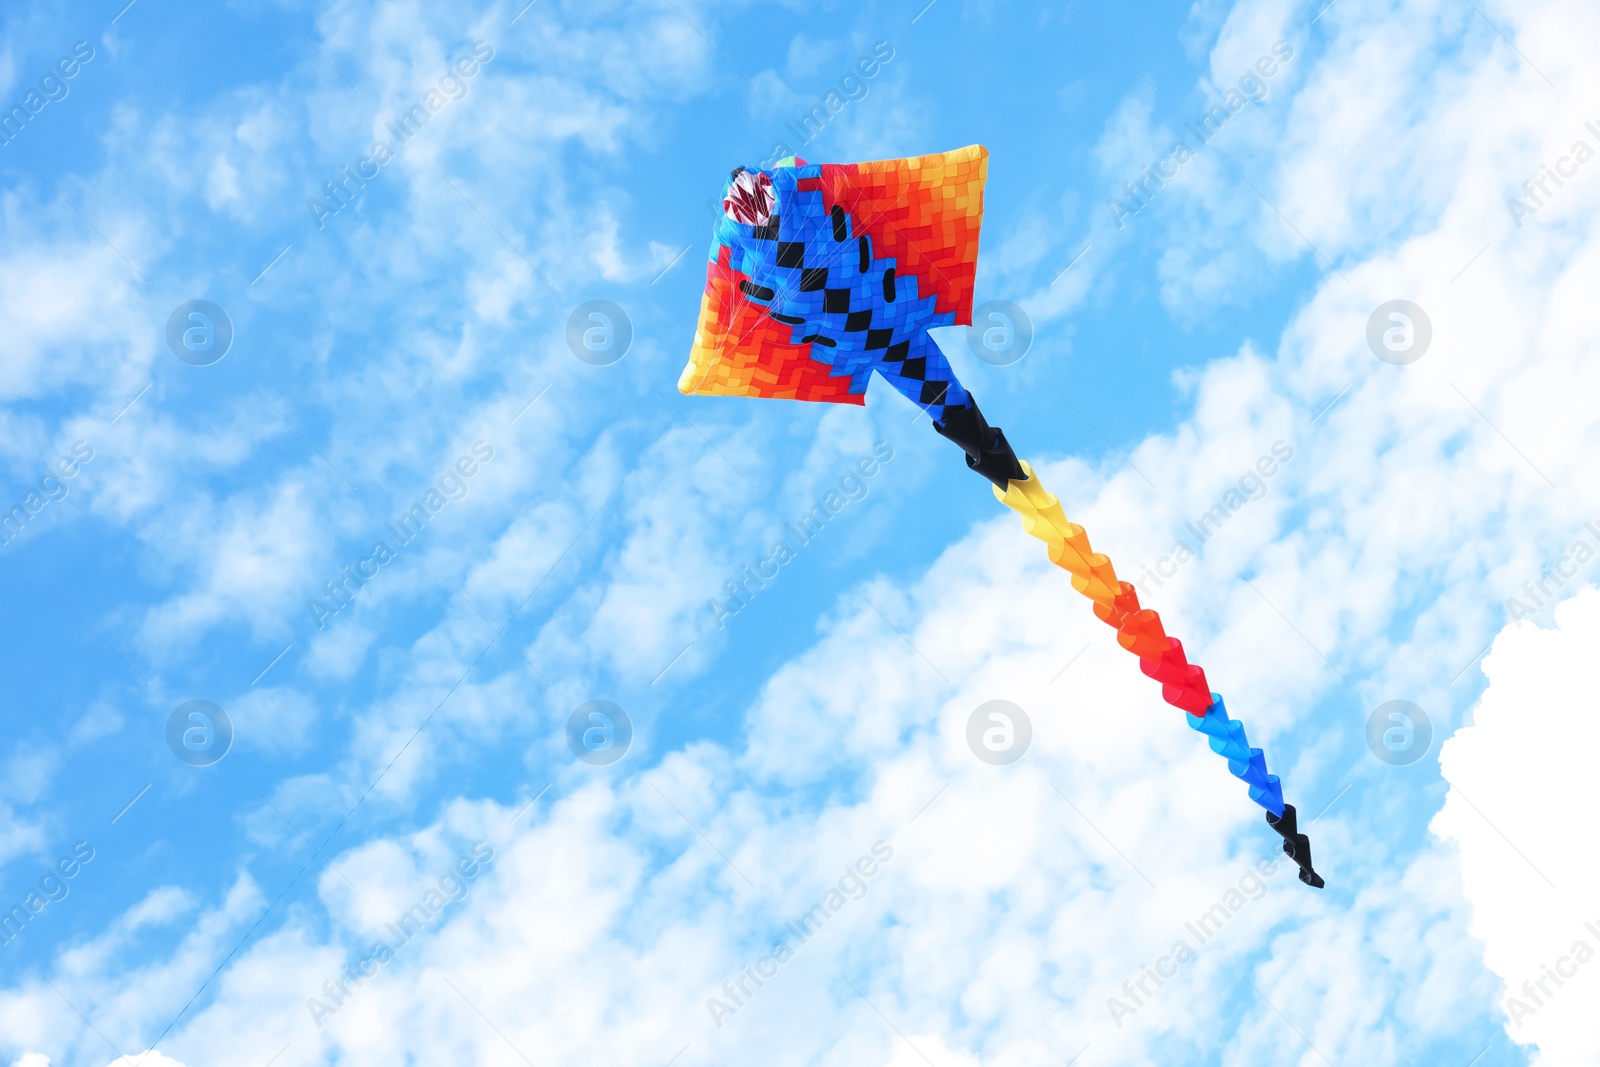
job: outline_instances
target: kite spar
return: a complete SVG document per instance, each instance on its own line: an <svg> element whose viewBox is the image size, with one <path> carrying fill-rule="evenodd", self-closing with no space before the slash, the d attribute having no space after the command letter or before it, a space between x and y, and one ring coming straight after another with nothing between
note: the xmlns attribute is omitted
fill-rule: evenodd
<svg viewBox="0 0 1600 1067"><path fill-rule="evenodd" d="M1268 772L1262 750L1250 746L1242 723L1229 717L1222 696L1211 691L1204 670L1187 660L1181 642L1166 633L1157 612L1140 606L1133 584L1119 580L1108 556L1094 551L1083 528L1067 519L1059 501L1017 457L999 427L990 426L927 331L936 327L970 324L988 152L979 145L946 153L856 164L810 164L791 156L765 171L738 167L728 178L712 245L697 331L678 389L685 394L751 396L861 405L873 371L926 411L936 431L962 448L968 467L992 481L995 498L1020 515L1026 531L1046 544L1051 561L1070 573L1073 588L1092 602L1096 616L1115 629L1119 644L1139 658L1141 671L1162 684L1162 694L1245 784L1307 884L1320 889L1325 881L1313 870L1309 840L1297 827L1296 809L1284 801L1279 777Z"/></svg>

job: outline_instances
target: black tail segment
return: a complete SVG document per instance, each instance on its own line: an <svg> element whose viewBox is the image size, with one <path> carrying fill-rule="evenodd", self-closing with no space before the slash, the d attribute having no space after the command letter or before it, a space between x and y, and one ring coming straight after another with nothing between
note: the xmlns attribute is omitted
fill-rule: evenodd
<svg viewBox="0 0 1600 1067"><path fill-rule="evenodd" d="M945 407L943 421L932 423L936 432L960 446L965 452L968 467L983 475L1004 492L1009 480L1026 480L1026 474L1000 428L989 426L973 397L971 403L958 407Z"/></svg>
<svg viewBox="0 0 1600 1067"><path fill-rule="evenodd" d="M1285 803L1282 817L1276 817L1268 811L1265 818L1269 825L1283 837L1283 851L1300 866L1299 877L1301 881L1315 888L1324 888L1324 879L1313 870L1309 837L1297 831L1295 807Z"/></svg>

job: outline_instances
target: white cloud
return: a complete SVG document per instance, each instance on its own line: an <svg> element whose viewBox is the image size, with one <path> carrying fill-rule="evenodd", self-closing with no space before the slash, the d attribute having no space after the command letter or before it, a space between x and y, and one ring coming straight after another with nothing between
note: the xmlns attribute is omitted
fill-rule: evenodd
<svg viewBox="0 0 1600 1067"><path fill-rule="evenodd" d="M303 598L321 590L304 576L313 567L316 547L306 533L315 529L313 491L291 480L278 484L270 499L252 499L241 494L220 502L194 499L176 521L153 519L148 535L161 546L172 563L196 574L197 587L153 608L146 619L143 639L158 650L182 644L226 619L246 619L259 631L276 635L287 631L286 619L303 620ZM329 567L328 573L337 578L337 568Z"/></svg>
<svg viewBox="0 0 1600 1067"><path fill-rule="evenodd" d="M264 687L250 689L227 705L226 709L233 723L236 739L267 752L277 754L298 755L304 752L317 719L318 709L311 697L291 687Z"/></svg>
<svg viewBox="0 0 1600 1067"><path fill-rule="evenodd" d="M37 821L24 818L7 802L0 800L0 865L8 863L15 857L44 851L47 843L46 827Z"/></svg>
<svg viewBox="0 0 1600 1067"><path fill-rule="evenodd" d="M1600 820L1600 806L1591 787L1594 753L1600 750L1600 727L1589 665L1600 634L1600 590L1590 587L1558 606L1550 629L1519 622L1502 629L1482 666L1489 682L1473 712L1473 721L1444 744L1439 761L1452 790L1432 824L1434 832L1457 844L1465 892L1473 904L1472 935L1484 942L1483 961L1503 981L1502 1008L1507 1014L1506 1032L1515 1042L1539 1048L1533 1062L1542 1065L1593 1062L1600 1054L1593 1007L1600 999L1600 910L1587 890L1600 876L1600 864L1580 829Z"/></svg>
<svg viewBox="0 0 1600 1067"><path fill-rule="evenodd" d="M97 699L91 703L74 724L68 738L69 744L73 746L86 745L102 737L118 732L124 724L125 720L121 710L106 699Z"/></svg>
<svg viewBox="0 0 1600 1067"><path fill-rule="evenodd" d="M0 199L9 217L6 253L0 260L0 313L8 324L8 356L0 370L0 396L9 401L36 397L81 381L93 381L119 405L137 393L155 349L143 327L135 289L140 281L115 250L85 228L73 210L51 191L33 196L9 190ZM52 459L37 449L21 459L34 464ZM81 201L82 191L72 187L67 194ZM107 418L117 411L114 405L105 411Z"/></svg>

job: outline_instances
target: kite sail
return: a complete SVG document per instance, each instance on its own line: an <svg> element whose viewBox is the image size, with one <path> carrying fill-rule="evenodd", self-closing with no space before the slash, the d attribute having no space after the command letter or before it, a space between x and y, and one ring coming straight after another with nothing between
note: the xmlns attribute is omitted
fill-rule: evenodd
<svg viewBox="0 0 1600 1067"><path fill-rule="evenodd" d="M995 498L1020 515L1026 532L1046 543L1051 561L1070 573L1072 588L1092 601L1095 615L1116 630L1118 643L1139 658L1141 671L1161 683L1164 700L1178 708L1248 789L1308 886L1325 885L1312 866L1310 845L1259 748L1253 748L1200 667L1187 661L1181 642L1167 635L1156 612L1140 607L1133 584L1119 580L1108 557L1093 550L1083 528L1067 519L1060 503L1016 455L1000 428L989 425L928 330L970 323L988 153L979 145L945 153L856 164L810 164L791 156L766 171L737 167L725 183L722 215L716 225L695 339L678 387L685 394L767 397L860 405L873 371L926 411L936 431L963 449L968 467L992 481Z"/></svg>

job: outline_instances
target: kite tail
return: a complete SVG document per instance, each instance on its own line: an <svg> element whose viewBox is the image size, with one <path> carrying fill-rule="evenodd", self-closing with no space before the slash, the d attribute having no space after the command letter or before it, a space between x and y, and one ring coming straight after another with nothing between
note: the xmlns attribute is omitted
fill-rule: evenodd
<svg viewBox="0 0 1600 1067"><path fill-rule="evenodd" d="M1227 759L1230 772L1247 784L1250 799L1266 810L1268 824L1282 836L1284 852L1298 864L1300 880L1319 889L1325 883L1312 867L1309 839L1297 829L1295 808L1284 801L1279 777L1268 773L1262 749L1250 747L1242 722L1229 718L1221 695L1212 692L1202 669L1186 660L1181 642L1167 635L1156 611L1140 607L1134 585L1118 579L1108 556L1093 551L1084 528L1066 519L1058 499L1043 488L1028 463L1012 460L1023 476L1008 478L1004 486L985 467L1009 467L1011 463L975 460L969 448L969 465L992 478L996 498L1021 516L1025 532L1046 543L1051 561L1070 573L1073 588L1092 601L1096 616L1116 629L1118 644L1138 656L1142 672L1161 683L1163 700L1185 711L1189 726L1207 736L1211 750ZM998 430L991 428L977 415L987 445L995 441L1009 458L1011 450Z"/></svg>

